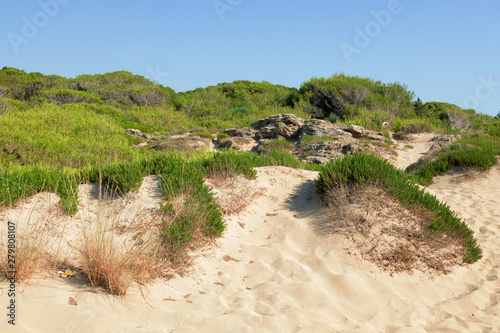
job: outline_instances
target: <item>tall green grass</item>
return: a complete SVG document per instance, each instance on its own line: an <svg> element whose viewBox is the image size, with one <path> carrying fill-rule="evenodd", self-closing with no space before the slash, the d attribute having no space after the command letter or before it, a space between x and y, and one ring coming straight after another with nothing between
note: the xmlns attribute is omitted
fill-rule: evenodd
<svg viewBox="0 0 500 333"><path fill-rule="evenodd" d="M458 218L454 212L444 203L439 201L435 196L427 193L416 185L406 173L397 169L388 162L367 154L348 155L341 159L331 161L327 164L317 180L316 195L323 196L330 191L346 185L350 187L364 187L371 184L384 188L395 198L400 201L403 206L418 210L425 209L433 213L429 223L429 228L437 237L446 232L450 232L463 238L467 250L464 260L468 263L477 262L482 256L482 251L477 243L472 231L462 219Z"/></svg>

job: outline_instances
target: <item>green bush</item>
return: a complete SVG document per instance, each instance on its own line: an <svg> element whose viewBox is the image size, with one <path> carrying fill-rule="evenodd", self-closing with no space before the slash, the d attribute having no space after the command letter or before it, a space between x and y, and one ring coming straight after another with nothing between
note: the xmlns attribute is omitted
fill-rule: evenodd
<svg viewBox="0 0 500 333"><path fill-rule="evenodd" d="M203 165L209 177L223 177L221 178L232 177L241 174L250 179L254 179L256 176L256 172L254 169L256 163L252 156L248 154L240 154L233 150L226 150L214 155L213 158L208 159L203 162Z"/></svg>
<svg viewBox="0 0 500 333"><path fill-rule="evenodd" d="M418 210L425 209L433 213L428 225L437 237L446 232L451 232L463 238L467 250L464 260L469 263L477 262L482 256L482 251L477 244L477 240L473 236L473 231L467 226L465 222L456 216L445 203L441 202L434 196L427 193L414 184L409 176L386 161L372 155L364 154L352 154L340 159L330 161L324 168L316 182L316 194L321 197L325 196L330 191L334 191L343 185L349 188L363 188L370 184L376 185L386 190L395 198L400 201L403 206Z"/></svg>
<svg viewBox="0 0 500 333"><path fill-rule="evenodd" d="M233 116L242 117L250 115L252 113L250 109L246 107L235 107L237 108L232 108L230 111L232 115Z"/></svg>
<svg viewBox="0 0 500 333"><path fill-rule="evenodd" d="M173 254L177 253L188 245L192 241L197 230L201 230L207 237L217 237L221 236L225 228L225 223L223 220L221 212L210 189L204 185L205 170L198 162L182 162L164 165L163 170L159 170L163 175L163 180L162 185L166 203L162 206L162 210L167 216L171 216L170 220L166 219L163 234L166 243ZM182 202L180 209L173 203L181 198Z"/></svg>
<svg viewBox="0 0 500 333"><path fill-rule="evenodd" d="M99 171L102 177L102 183L108 186L109 190L113 193L125 194L129 192L138 190L142 183L143 179L146 175L143 164L139 161L127 163L120 162L110 163ZM98 179L92 179L95 183Z"/></svg>
<svg viewBox="0 0 500 333"><path fill-rule="evenodd" d="M226 133L219 133L217 136L217 142L219 145L221 141L225 139L230 138L230 135Z"/></svg>
<svg viewBox="0 0 500 333"><path fill-rule="evenodd" d="M413 171L413 175L418 176L420 184L429 185L434 177L445 173L454 168L459 168L463 170L467 170L472 168L476 168L480 170L489 170L498 160L497 156L500 155L500 138L487 135L469 135L463 137L449 147L444 148L436 154L436 159L431 159Z"/></svg>
<svg viewBox="0 0 500 333"><path fill-rule="evenodd" d="M300 88L300 92L309 103L304 111L318 118L325 118L333 114L342 119L346 113L350 113L349 117L353 118L357 115L353 112L347 110L349 106L355 109L365 108L371 112L376 112L385 111L398 116L405 116L414 113L412 101L414 93L408 90L406 86L398 83L385 84L371 79L354 76L347 76L343 74L338 74L328 78L314 78L302 84Z"/></svg>

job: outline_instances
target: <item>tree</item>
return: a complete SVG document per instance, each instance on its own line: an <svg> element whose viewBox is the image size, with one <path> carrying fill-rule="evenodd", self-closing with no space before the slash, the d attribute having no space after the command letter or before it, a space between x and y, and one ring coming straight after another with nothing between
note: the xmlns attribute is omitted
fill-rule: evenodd
<svg viewBox="0 0 500 333"><path fill-rule="evenodd" d="M427 108L425 106L422 102L420 98L419 97L415 103L414 102L414 107L415 113L417 116L422 117L426 115Z"/></svg>
<svg viewBox="0 0 500 333"><path fill-rule="evenodd" d="M495 118L497 119L500 119L500 110Z"/></svg>

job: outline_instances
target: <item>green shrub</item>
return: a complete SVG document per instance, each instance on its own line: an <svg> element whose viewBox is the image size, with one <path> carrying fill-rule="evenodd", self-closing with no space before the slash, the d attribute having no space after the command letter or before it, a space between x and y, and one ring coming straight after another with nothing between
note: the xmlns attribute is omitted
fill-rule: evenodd
<svg viewBox="0 0 500 333"><path fill-rule="evenodd" d="M246 107L237 107L230 110L230 111L233 116L242 117L250 115L252 113L250 109Z"/></svg>
<svg viewBox="0 0 500 333"><path fill-rule="evenodd" d="M102 181L113 193L126 194L129 192L138 190L142 183L143 178L146 174L142 163L138 162L123 163L122 161L109 164L100 170L102 177ZM93 179L92 181L97 181L97 179Z"/></svg>
<svg viewBox="0 0 500 333"><path fill-rule="evenodd" d="M162 207L162 211L171 218L166 220L163 235L166 243L169 247L170 251L175 255L193 241L196 231L200 230L208 237L220 237L225 229L225 225L220 210L210 189L204 185L204 178L205 172L203 166L196 162L183 162L181 163L172 163L165 165L161 171L163 175L162 187L166 202Z"/></svg>
<svg viewBox="0 0 500 333"><path fill-rule="evenodd" d="M470 136L465 136L455 143L457 144L470 145L487 150L491 150L495 155L500 155L500 137L493 136L487 135L468 135Z"/></svg>
<svg viewBox="0 0 500 333"><path fill-rule="evenodd" d="M226 133L219 133L217 136L217 142L219 145L221 141L225 139L230 138L230 135Z"/></svg>
<svg viewBox="0 0 500 333"><path fill-rule="evenodd" d="M216 154L211 158L204 161L203 165L209 177L220 177L224 178L231 177L241 174L250 179L254 179L256 176L256 171L254 170L255 164L253 157L248 154L240 154L233 150L225 150Z"/></svg>
<svg viewBox="0 0 500 333"><path fill-rule="evenodd" d="M83 103L99 103L103 100L98 96L94 94L84 91L77 91L66 89L59 89L57 90L47 90L42 94L47 98L49 102L55 102L59 105L68 104Z"/></svg>
<svg viewBox="0 0 500 333"><path fill-rule="evenodd" d="M424 123L411 123L409 124L403 125L398 131L398 133L403 134L414 134L426 132L430 132L430 129L428 125Z"/></svg>
<svg viewBox="0 0 500 333"><path fill-rule="evenodd" d="M463 238L467 250L464 260L469 263L477 262L482 256L482 251L477 244L477 240L473 236L473 231L459 218L454 214L446 204L441 202L434 196L427 193L414 184L409 176L386 161L372 155L364 154L352 154L340 159L330 161L324 168L317 179L316 194L321 197L325 196L330 191L334 191L342 186L349 188L363 188L370 184L376 185L387 191L395 198L400 201L403 206L418 210L425 209L433 213L429 223L429 227L438 237L445 232L451 232Z"/></svg>
<svg viewBox="0 0 500 333"><path fill-rule="evenodd" d="M342 74L337 74L329 78L314 78L302 84L299 91L310 105L304 105L304 111L318 118L325 118L332 114L343 119L346 113L350 113L349 117L353 119L356 115L354 110L364 108L370 112L377 113L384 111L397 116L406 116L414 113L412 101L414 93L408 90L405 84L394 83L386 84L367 78L363 78L355 76L349 76ZM348 110L349 106L353 109Z"/></svg>

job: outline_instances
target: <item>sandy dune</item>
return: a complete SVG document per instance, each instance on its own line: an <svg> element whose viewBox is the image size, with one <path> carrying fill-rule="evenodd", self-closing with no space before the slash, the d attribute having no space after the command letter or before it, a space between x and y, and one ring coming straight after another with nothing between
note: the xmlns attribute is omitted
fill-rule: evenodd
<svg viewBox="0 0 500 333"><path fill-rule="evenodd" d="M314 194L316 172L279 167L258 167L258 179L245 184L250 192L260 192L241 213L227 217L228 230L213 248L206 249L195 258L190 274L159 282L145 290L133 290L124 298L111 297L103 293L91 293L87 287L60 279L40 280L30 285L17 299L17 327L6 326L4 313L0 318L1 332L256 332L498 332L500 327L500 204L500 167L497 166L483 177L463 183L457 183L449 176L441 177L427 190L449 204L474 230L484 251L484 258L474 265L456 268L450 275L433 276L423 273L389 275L373 264L363 260L358 250L345 237L329 232L318 201ZM155 179L147 178L138 194L130 196L124 204L146 210L143 214L152 214L158 199ZM398 165L410 164L421 156L415 145L408 154L402 153ZM0 284L0 305L4 312L8 301L5 284ZM68 305L69 296L77 300L78 306ZM83 201L84 209L92 203Z"/></svg>

